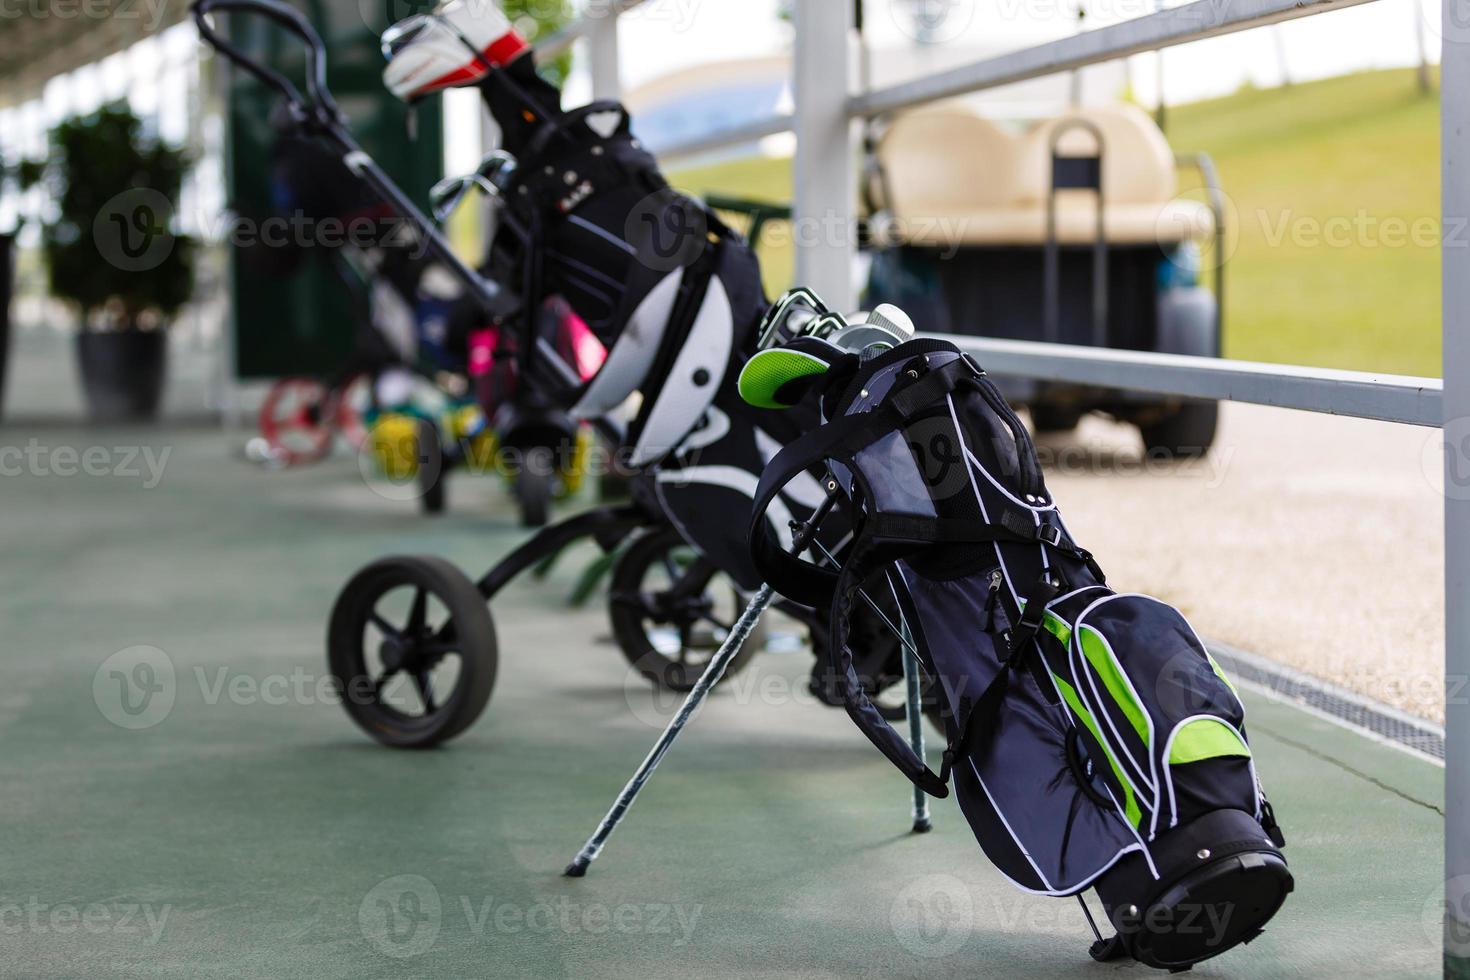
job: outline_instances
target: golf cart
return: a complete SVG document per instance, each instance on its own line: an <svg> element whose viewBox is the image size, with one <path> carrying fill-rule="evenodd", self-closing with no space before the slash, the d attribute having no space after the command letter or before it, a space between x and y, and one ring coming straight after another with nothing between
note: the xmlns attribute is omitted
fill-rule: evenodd
<svg viewBox="0 0 1470 980"><path fill-rule="evenodd" d="M1222 196L1212 163L1203 155L1175 158L1163 134L1146 114L1132 105L1078 108L1016 134L959 102L898 115L875 138L864 185L871 212L869 234L875 250L864 306L893 302L938 332L1111 348L1208 356L1220 354L1224 235ZM1007 378L1001 387L1011 403L1027 406L1038 432L1067 432L1088 412L1099 411L1138 427L1148 452L1185 457L1204 455L1215 440L1217 404L1037 380ZM1209 205L1177 196L1177 166L1196 166L1202 175ZM1216 264L1213 293L1199 284L1200 254L1210 243Z"/></svg>

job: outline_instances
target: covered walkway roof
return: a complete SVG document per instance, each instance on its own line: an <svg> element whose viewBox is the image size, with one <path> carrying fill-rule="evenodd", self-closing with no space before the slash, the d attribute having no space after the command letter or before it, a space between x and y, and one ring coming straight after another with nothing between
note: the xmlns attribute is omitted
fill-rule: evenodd
<svg viewBox="0 0 1470 980"><path fill-rule="evenodd" d="M38 96L49 78L106 57L187 18L189 5L183 0L19 0L8 9L20 15L6 16L0 32L0 107L14 105Z"/></svg>

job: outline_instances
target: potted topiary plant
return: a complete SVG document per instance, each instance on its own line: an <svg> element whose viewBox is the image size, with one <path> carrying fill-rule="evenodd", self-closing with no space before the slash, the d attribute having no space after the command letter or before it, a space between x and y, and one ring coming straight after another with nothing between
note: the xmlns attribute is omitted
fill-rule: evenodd
<svg viewBox="0 0 1470 980"><path fill-rule="evenodd" d="M89 116L63 121L50 134L51 151L41 177L57 206L43 227L43 246L52 294L75 305L81 318L76 350L83 391L92 419L105 422L146 420L155 416L161 400L166 366L166 325L193 294L195 241L178 233L174 220L188 155L144 134L142 122L124 106L108 106Z"/></svg>

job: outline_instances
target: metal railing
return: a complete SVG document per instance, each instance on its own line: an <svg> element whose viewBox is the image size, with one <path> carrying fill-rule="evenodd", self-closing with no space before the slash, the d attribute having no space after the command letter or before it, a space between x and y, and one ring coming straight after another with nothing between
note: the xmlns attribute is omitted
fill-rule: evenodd
<svg viewBox="0 0 1470 980"><path fill-rule="evenodd" d="M991 372L1170 395L1235 401L1456 430L1446 443L1445 500L1446 675L1450 678L1470 676L1470 420L1470 249L1443 247L1443 380L1254 363L1233 360L962 337L950 338L977 355ZM793 0L796 35L792 69L796 109L662 149L664 160L747 143L780 132L797 134L794 212L797 223L841 215L850 221L856 210L853 123L934 101L1073 70L1145 52L1370 2L1366 0L1201 0L891 86L852 94L853 5L842 0ZM1470 47L1449 30L1443 34L1441 128L1443 228L1458 229L1470 214ZM1446 707L1446 914L1461 936L1470 932L1470 911L1460 903L1456 880L1470 876L1470 706L1448 697ZM835 234L798 247L796 278L844 309L853 307L852 266L857 234ZM638 4L606 0L595 17L569 31L557 43L588 37L597 94L617 94L616 15ZM1470 975L1470 962L1446 950L1445 974ZM1463 24L1458 0L1441 0L1445 25Z"/></svg>

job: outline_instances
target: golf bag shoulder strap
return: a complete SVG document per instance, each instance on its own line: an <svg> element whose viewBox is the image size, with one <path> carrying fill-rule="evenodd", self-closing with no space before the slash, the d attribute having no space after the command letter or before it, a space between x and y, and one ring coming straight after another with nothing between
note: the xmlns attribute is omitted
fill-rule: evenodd
<svg viewBox="0 0 1470 980"><path fill-rule="evenodd" d="M836 573L800 559L781 548L766 513L780 491L803 471L824 466L828 460L844 461L902 423L919 409L951 391L971 368L958 360L935 371L871 412L843 415L808 432L785 446L767 465L758 484L749 532L753 558L765 581L792 600L817 607L827 606L832 600L837 580Z"/></svg>
<svg viewBox="0 0 1470 980"><path fill-rule="evenodd" d="M863 733L908 779L925 792L937 798L947 798L951 758L947 754L940 773L933 772L913 750L909 742L883 716L871 700L856 670L848 640L851 615L863 584L883 566L900 556L871 534L860 533L849 552L846 563L837 577L832 605L828 651L835 680L848 715Z"/></svg>

